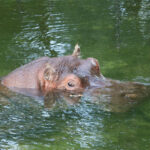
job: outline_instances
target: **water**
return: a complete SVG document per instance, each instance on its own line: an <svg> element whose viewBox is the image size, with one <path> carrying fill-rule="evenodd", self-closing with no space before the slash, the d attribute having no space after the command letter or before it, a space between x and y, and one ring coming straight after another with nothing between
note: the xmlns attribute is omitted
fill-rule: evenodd
<svg viewBox="0 0 150 150"><path fill-rule="evenodd" d="M115 79L135 81L147 84L150 84L150 31L150 0L144 0L137 1L121 0L116 1L104 0L50 0L35 0L16 0L4 1L0 0L0 76L3 76L14 69L39 57L44 56L52 57L71 54L75 44L80 43L83 58L94 57L99 60L102 72L104 76ZM94 104L82 98L79 104L73 105L69 105L62 100L51 109L45 108L43 101L9 92L7 93L0 93L0 149L26 150L28 149L32 150L36 149L70 150L85 149L110 150L114 149L123 150L147 150L150 146L150 98L149 98L126 112L111 112L103 110L100 105Z"/></svg>

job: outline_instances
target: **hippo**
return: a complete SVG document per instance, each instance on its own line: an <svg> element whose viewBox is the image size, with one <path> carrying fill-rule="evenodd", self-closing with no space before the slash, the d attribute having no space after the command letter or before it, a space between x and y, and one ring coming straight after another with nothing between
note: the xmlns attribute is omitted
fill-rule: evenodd
<svg viewBox="0 0 150 150"><path fill-rule="evenodd" d="M2 84L7 87L15 91L29 91L25 94L31 93L29 92L33 90L36 91L32 94L42 95L46 95L45 94L56 89L58 90L75 91L82 91L87 87L91 85L91 81L93 78L93 80L97 78L103 78L100 72L100 68L99 65L98 60L94 58L80 59L80 46L76 45L72 55L59 57L57 58L42 57L29 63L18 68L10 73L6 76L2 78Z"/></svg>
<svg viewBox="0 0 150 150"><path fill-rule="evenodd" d="M104 77L101 72L99 63L97 59L93 58L81 59L80 56L80 48L78 44L74 48L72 55L51 58L47 57L42 57L35 60L29 63L18 68L10 73L6 76L2 78L1 84L5 86L13 91L24 94L30 96L45 96L46 98L50 97L52 100L52 92L57 91L55 95L59 95L62 91L68 93L74 93L80 96L86 93L86 95L92 96L94 95L93 101L95 101L95 96L100 95L99 101L103 101L107 100L110 104L110 101L124 105L124 103L129 103L134 102L150 95L150 87L140 83L130 82L124 82L107 78Z"/></svg>

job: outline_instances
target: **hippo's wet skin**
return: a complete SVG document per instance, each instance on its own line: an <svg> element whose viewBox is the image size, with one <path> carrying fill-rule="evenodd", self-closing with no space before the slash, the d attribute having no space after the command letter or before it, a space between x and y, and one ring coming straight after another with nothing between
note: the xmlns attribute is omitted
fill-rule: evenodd
<svg viewBox="0 0 150 150"><path fill-rule="evenodd" d="M48 103L48 99L53 99L62 93L70 93L68 94L63 94L70 103L76 103L81 96L84 95L93 97L92 101L106 101L109 103L119 104L123 105L138 101L150 95L150 90L149 86L145 86L141 84L137 83L129 82L122 82L105 78L101 73L99 64L97 59L94 58L80 59L79 54L80 56L80 49L78 45L76 45L73 54L68 56L64 56L56 58L43 57L33 61L25 65L18 68L3 78L1 83L13 91L27 95L32 96L45 96L46 103ZM57 94L59 90L60 94ZM51 101L50 104L54 102ZM75 97L76 94L76 99Z"/></svg>

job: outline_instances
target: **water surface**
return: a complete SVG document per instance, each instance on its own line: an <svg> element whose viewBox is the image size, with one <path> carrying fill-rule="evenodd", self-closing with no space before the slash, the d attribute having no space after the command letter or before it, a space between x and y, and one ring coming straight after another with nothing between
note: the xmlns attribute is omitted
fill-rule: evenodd
<svg viewBox="0 0 150 150"><path fill-rule="evenodd" d="M1 77L18 67L35 59L42 56L56 57L71 54L76 43L80 44L83 58L94 57L99 60L102 74L107 77L126 81L127 80L139 82L146 84L150 83L150 28L150 0L144 0L133 1L129 0L111 0L43 0L14 0L4 1L0 0L0 75ZM45 149L62 150L95 149L110 150L114 149L123 150L146 150L150 148L150 98L148 98L128 111L117 113L102 109L101 105L94 104L82 96L80 103L73 105L68 105L65 101L61 100L56 104L54 108L50 109L45 108L43 101L10 92L0 92L0 149L26 150L28 149L32 150Z"/></svg>

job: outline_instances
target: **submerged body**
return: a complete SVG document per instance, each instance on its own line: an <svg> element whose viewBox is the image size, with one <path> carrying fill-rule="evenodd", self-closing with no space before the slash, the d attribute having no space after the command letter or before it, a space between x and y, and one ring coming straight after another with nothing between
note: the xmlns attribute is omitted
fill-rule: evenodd
<svg viewBox="0 0 150 150"><path fill-rule="evenodd" d="M14 91L27 95L34 96L44 96L48 98L50 94L55 91L65 91L71 93L80 93L79 95L86 93L88 95L100 95L101 99L100 100L112 101L121 103L133 101L140 99L149 95L150 93L150 88L141 84L130 82L122 82L115 80L108 79L103 76L100 71L100 67L98 62L95 58L79 59L80 49L77 44L72 55L55 58L43 57L38 59L15 70L2 79L2 84L7 87Z"/></svg>

